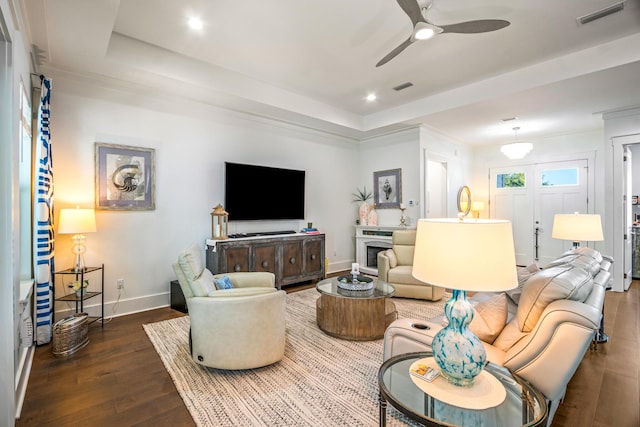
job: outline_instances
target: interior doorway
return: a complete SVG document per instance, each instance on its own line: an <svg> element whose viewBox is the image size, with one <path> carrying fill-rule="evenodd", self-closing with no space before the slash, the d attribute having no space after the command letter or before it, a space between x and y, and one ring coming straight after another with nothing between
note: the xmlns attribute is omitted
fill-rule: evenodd
<svg viewBox="0 0 640 427"><path fill-rule="evenodd" d="M426 205L424 214L426 218L444 218L448 217L448 166L447 162L427 153L426 164L426 181L425 185L426 193Z"/></svg>

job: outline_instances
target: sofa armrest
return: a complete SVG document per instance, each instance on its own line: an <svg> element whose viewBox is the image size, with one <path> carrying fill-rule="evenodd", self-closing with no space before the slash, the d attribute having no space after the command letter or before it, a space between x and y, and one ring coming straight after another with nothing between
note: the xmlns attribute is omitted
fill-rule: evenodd
<svg viewBox="0 0 640 427"><path fill-rule="evenodd" d="M388 275L390 268L390 261L389 257L385 253L385 251L380 251L377 255L377 260L378 278L384 281L388 281Z"/></svg>
<svg viewBox="0 0 640 427"><path fill-rule="evenodd" d="M231 272L229 273L217 274L213 276L216 279L224 275L228 276L235 288L256 287L275 287L275 274L268 272Z"/></svg>
<svg viewBox="0 0 640 427"><path fill-rule="evenodd" d="M535 328L506 352L504 362L504 366L531 382L551 401L561 397L568 382L580 363L600 323L601 312L595 307L575 301L567 300L559 300L549 304L542 314Z"/></svg>
<svg viewBox="0 0 640 427"><path fill-rule="evenodd" d="M431 351L431 346L433 338L442 328L441 324L421 320L402 318L396 320L389 325L385 332L383 360L386 360L395 355L421 351Z"/></svg>

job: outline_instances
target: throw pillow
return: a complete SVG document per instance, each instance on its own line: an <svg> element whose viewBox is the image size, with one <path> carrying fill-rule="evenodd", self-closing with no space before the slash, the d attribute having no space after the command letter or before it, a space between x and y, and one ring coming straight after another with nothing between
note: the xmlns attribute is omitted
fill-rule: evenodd
<svg viewBox="0 0 640 427"><path fill-rule="evenodd" d="M530 277L537 273L540 269L536 263L534 263L526 267L521 267L517 269L518 286L511 290L505 292L513 301L517 305L519 301L522 291L524 285Z"/></svg>
<svg viewBox="0 0 640 427"><path fill-rule="evenodd" d="M385 255L389 258L389 266L390 268L394 268L396 267L398 263L397 258L394 251L392 249L388 249L385 251Z"/></svg>
<svg viewBox="0 0 640 427"><path fill-rule="evenodd" d="M473 311L474 315L472 321L468 327L479 339L486 343L492 344L496 339L506 324L508 316L508 306L505 292L484 300L473 306ZM448 324L448 319L444 317L441 325L445 328Z"/></svg>
<svg viewBox="0 0 640 427"><path fill-rule="evenodd" d="M191 288L193 293L195 297L205 297L216 291L216 288L214 284L214 276L208 269L204 269L199 277L191 282Z"/></svg>
<svg viewBox="0 0 640 427"><path fill-rule="evenodd" d="M224 275L215 280L215 282L217 289L230 289L235 288L227 275Z"/></svg>
<svg viewBox="0 0 640 427"><path fill-rule="evenodd" d="M508 311L507 299L505 293L501 293L494 297L481 302L474 306L474 317L468 328L481 340L487 343L492 344L505 326L507 321Z"/></svg>

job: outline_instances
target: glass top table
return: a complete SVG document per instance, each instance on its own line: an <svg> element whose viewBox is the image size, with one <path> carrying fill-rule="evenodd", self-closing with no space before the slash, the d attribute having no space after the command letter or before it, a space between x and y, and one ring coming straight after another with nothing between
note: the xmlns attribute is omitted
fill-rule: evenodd
<svg viewBox="0 0 640 427"><path fill-rule="evenodd" d="M490 363L486 364L485 371L497 378L506 388L506 398L501 404L495 407L483 410L465 409L439 401L421 390L411 379L410 366L419 360L433 355L429 352L419 352L398 355L385 361L379 370L378 378L380 397L380 426L386 426L386 408L388 403L411 419L421 424L429 426L543 426L547 417L547 406L543 395L527 382L503 367Z"/></svg>
<svg viewBox="0 0 640 427"><path fill-rule="evenodd" d="M395 290L394 286L380 279L373 279L374 287L370 290L349 290L338 287L338 277L323 280L317 283L316 288L321 294L340 297L366 299L391 297L395 294Z"/></svg>
<svg viewBox="0 0 640 427"><path fill-rule="evenodd" d="M334 277L317 282L316 288L320 295L316 303L316 317L319 328L328 335L347 340L373 340L382 338L388 325L397 318L396 305L389 299L395 292L393 285L378 279L373 279L374 287L369 290L348 290L338 287L338 278Z"/></svg>

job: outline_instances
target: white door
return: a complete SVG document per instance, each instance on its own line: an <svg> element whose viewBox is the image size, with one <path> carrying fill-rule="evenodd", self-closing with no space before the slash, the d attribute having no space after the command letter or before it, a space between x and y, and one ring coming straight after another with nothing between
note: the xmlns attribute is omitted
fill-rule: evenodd
<svg viewBox="0 0 640 427"><path fill-rule="evenodd" d="M571 242L565 242L551 238L554 215L558 213L588 212L588 160L574 160L570 161L496 168L490 168L490 214L492 218L510 220L513 225L514 242L516 255L516 264L525 266L535 262L543 266L571 247Z"/></svg>
<svg viewBox="0 0 640 427"><path fill-rule="evenodd" d="M537 230L537 255L533 258L542 266L547 264L572 247L572 242L552 238L553 219L555 214L570 214L576 212L583 214L588 213L588 186L587 182L588 170L587 160L576 160L578 161L558 162L539 164L535 166L535 218Z"/></svg>
<svg viewBox="0 0 640 427"><path fill-rule="evenodd" d="M490 168L490 217L496 219L506 219L512 221L516 260L517 265L529 265L534 256L534 235L533 231L534 213L533 166L525 165L526 166Z"/></svg>
<svg viewBox="0 0 640 427"><path fill-rule="evenodd" d="M447 207L447 190L448 186L447 163L431 159L427 159L426 172L426 178L427 200L425 216L428 218L445 218L448 216Z"/></svg>
<svg viewBox="0 0 640 427"><path fill-rule="evenodd" d="M628 289L631 283L633 275L633 262L632 257L633 249L632 228L633 224L632 205L632 185L633 181L632 164L632 151L630 145L625 145L624 150L623 165L625 177L623 181L624 203L623 213L624 235L624 263L623 276L624 290Z"/></svg>

